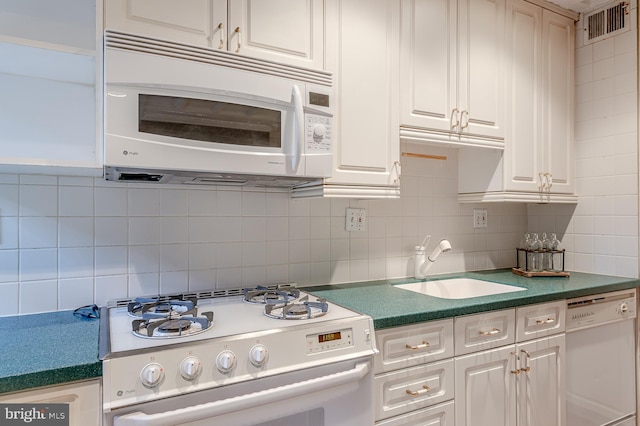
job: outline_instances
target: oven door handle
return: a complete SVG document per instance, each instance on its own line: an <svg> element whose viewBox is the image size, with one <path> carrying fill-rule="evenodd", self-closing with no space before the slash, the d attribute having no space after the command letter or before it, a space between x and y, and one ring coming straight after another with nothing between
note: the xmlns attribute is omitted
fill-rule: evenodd
<svg viewBox="0 0 640 426"><path fill-rule="evenodd" d="M290 399L327 390L342 385L347 385L361 380L370 372L370 362L357 363L353 369L328 375L283 386L212 402L175 410L152 414L147 414L138 411L114 417L114 426L159 426L179 424L212 418L226 414L245 410L254 409L258 406L282 402L286 402L289 406ZM337 397L332 392L331 397Z"/></svg>

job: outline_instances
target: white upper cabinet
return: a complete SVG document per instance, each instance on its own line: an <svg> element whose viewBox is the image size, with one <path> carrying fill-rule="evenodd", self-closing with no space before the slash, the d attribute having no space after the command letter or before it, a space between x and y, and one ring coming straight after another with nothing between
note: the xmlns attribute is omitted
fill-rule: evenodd
<svg viewBox="0 0 640 426"><path fill-rule="evenodd" d="M573 20L544 9L543 14L543 48L545 55L543 60L545 84L544 89L543 142L542 163L537 172L547 174L547 191L555 193L564 193L573 194L575 190L574 173L574 119L575 25Z"/></svg>
<svg viewBox="0 0 640 426"><path fill-rule="evenodd" d="M476 146L502 149L504 145L504 113L503 36L505 5L504 0L402 0L402 22L400 46L401 64L401 103L401 138L408 140L449 143L458 146Z"/></svg>
<svg viewBox="0 0 640 426"><path fill-rule="evenodd" d="M509 0L507 4L507 21L505 37L507 41L506 58L507 104L506 141L503 153L484 150L461 150L459 154L459 200L466 202L491 201L555 202L577 203L574 179L574 82L575 24L572 19L523 0Z"/></svg>
<svg viewBox="0 0 640 426"><path fill-rule="evenodd" d="M344 0L327 3L327 67L334 75L334 101L335 112L333 122L334 158L334 169L331 178L317 184L295 189L293 197L322 196L368 198L395 198L399 196L399 159L400 155L398 125L398 50L399 8L396 0Z"/></svg>
<svg viewBox="0 0 640 426"><path fill-rule="evenodd" d="M105 6L106 29L137 34L170 41L228 51L285 64L324 70L324 0L186 0L182 1L168 0L108 0Z"/></svg>
<svg viewBox="0 0 640 426"><path fill-rule="evenodd" d="M4 173L43 172L42 166L56 168L46 171L56 173L64 169L64 174L95 175L102 174L101 128L98 124L101 116L101 97L100 93L102 60L96 48L99 39L96 30L96 23L102 20L101 3L79 0L63 0L53 3L26 0L20 1L4 2L0 8L0 63L0 126L0 166Z"/></svg>

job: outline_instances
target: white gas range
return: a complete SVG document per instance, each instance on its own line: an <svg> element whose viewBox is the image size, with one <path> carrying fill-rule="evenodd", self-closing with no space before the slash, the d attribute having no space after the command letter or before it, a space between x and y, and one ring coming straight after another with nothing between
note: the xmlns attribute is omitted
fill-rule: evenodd
<svg viewBox="0 0 640 426"><path fill-rule="evenodd" d="M225 290L116 301L104 308L101 316L104 328L101 338L101 357L103 361L103 411L106 425L144 425L207 424L214 420L226 425L239 424L254 425L285 424L308 425L373 424L373 410L353 408L372 405L372 357L376 353L373 324L371 318L297 290L293 285L282 285L266 288Z"/></svg>

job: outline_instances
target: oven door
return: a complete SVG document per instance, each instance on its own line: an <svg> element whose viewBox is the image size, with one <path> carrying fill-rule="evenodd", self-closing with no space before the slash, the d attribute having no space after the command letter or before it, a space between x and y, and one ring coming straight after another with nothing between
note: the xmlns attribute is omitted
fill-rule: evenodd
<svg viewBox="0 0 640 426"><path fill-rule="evenodd" d="M228 426L238 425L267 426L286 425L307 426L346 426L374 424L372 357L362 358L254 380L232 385L123 408L105 414L105 424L117 426L203 425L218 424Z"/></svg>

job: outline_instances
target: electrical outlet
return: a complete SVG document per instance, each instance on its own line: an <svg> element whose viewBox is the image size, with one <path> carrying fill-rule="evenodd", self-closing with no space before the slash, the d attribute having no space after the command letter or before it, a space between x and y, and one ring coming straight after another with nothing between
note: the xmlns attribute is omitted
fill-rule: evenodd
<svg viewBox="0 0 640 426"><path fill-rule="evenodd" d="M346 211L345 229L348 231L364 231L366 224L366 209L347 208Z"/></svg>
<svg viewBox="0 0 640 426"><path fill-rule="evenodd" d="M474 229L479 228L487 228L487 222L488 216L487 209L473 209L473 227Z"/></svg>

